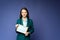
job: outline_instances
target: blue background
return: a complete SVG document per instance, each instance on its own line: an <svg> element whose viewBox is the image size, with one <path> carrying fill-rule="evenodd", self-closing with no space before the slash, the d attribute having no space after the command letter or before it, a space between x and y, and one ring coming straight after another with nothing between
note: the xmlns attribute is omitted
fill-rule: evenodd
<svg viewBox="0 0 60 40"><path fill-rule="evenodd" d="M17 35L15 31L15 26L16 22L19 17L19 12L22 7L27 7L29 11L30 15L30 18L33 20L35 32L31 35L31 40L60 40L60 1L58 0L0 0L0 40L16 40L16 35Z"/></svg>

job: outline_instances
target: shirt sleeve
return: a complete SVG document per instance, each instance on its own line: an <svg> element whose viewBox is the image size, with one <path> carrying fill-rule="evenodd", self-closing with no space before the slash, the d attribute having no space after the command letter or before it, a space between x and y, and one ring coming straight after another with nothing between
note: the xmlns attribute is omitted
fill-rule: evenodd
<svg viewBox="0 0 60 40"><path fill-rule="evenodd" d="M20 22L19 18L16 22L16 24L19 24Z"/></svg>
<svg viewBox="0 0 60 40"><path fill-rule="evenodd" d="M30 20L30 26L29 31L31 35L34 31L33 22L34 21Z"/></svg>
<svg viewBox="0 0 60 40"><path fill-rule="evenodd" d="M19 18L18 20L17 18L16 24L19 24L20 22ZM16 31L18 29L15 28L16 33L20 33Z"/></svg>

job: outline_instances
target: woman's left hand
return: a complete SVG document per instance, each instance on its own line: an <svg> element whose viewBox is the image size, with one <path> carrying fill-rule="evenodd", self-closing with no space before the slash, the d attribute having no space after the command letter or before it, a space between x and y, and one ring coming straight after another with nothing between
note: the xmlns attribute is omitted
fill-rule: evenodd
<svg viewBox="0 0 60 40"><path fill-rule="evenodd" d="M26 31L25 36L27 36L31 33L29 32L27 32Z"/></svg>

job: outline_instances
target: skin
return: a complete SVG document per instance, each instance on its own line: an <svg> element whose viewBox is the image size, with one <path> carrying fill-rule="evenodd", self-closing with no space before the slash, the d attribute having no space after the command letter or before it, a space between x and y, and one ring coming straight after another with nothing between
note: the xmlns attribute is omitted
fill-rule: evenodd
<svg viewBox="0 0 60 40"><path fill-rule="evenodd" d="M26 10L22 9L21 14L22 14L22 18L26 18L27 14Z"/></svg>
<svg viewBox="0 0 60 40"><path fill-rule="evenodd" d="M25 21L27 17L26 18L27 14L27 11L23 9L22 8L22 12L21 12L23 20ZM25 34L24 32L25 36L29 36L27 35L31 33L30 32L26 32ZM18 26L18 24L16 24L16 29Z"/></svg>

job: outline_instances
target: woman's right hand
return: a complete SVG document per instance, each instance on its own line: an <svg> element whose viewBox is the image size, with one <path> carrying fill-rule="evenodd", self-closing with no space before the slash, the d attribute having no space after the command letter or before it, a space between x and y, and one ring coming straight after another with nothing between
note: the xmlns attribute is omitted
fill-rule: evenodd
<svg viewBox="0 0 60 40"><path fill-rule="evenodd" d="M19 24L16 24L15 27L17 28Z"/></svg>

